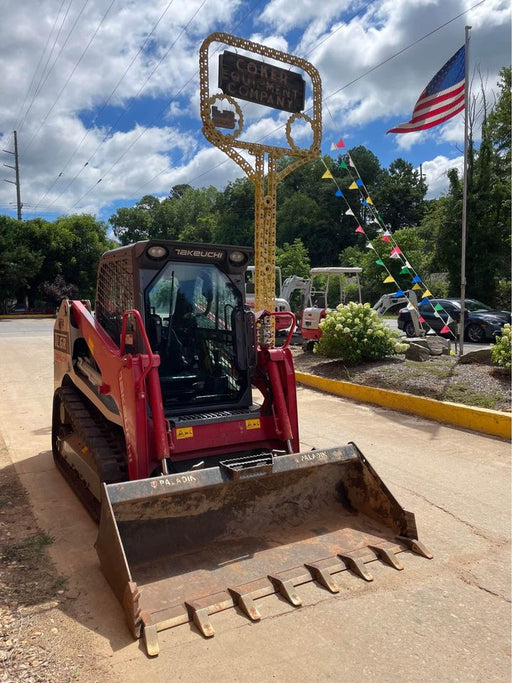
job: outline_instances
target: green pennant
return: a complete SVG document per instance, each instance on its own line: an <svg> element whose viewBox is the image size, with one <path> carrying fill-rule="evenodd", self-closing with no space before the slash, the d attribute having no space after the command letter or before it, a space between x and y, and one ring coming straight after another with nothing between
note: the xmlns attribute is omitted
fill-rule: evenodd
<svg viewBox="0 0 512 683"><path fill-rule="evenodd" d="M435 303L434 310L438 311L442 311L443 309L442 305L438 303L436 305Z"/></svg>
<svg viewBox="0 0 512 683"><path fill-rule="evenodd" d="M381 266L385 266L384 262L380 258L375 261L376 264Z"/></svg>
<svg viewBox="0 0 512 683"><path fill-rule="evenodd" d="M404 274L410 274L410 272L409 270L405 265L401 270L399 274L401 275Z"/></svg>
<svg viewBox="0 0 512 683"><path fill-rule="evenodd" d="M343 169L348 170L347 164L345 162L341 161L338 166L339 166L340 169Z"/></svg>

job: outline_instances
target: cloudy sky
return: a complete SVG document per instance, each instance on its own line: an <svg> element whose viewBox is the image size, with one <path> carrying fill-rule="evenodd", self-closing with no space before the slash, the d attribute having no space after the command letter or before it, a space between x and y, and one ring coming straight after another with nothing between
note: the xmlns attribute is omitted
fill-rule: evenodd
<svg viewBox="0 0 512 683"><path fill-rule="evenodd" d="M388 129L409 119L415 102L430 79L464 42L464 25L471 25L470 66L475 92L484 84L490 102L495 95L499 69L510 63L510 0L263 0L13 0L1 0L0 47L2 70L0 106L0 161L13 165L13 131L17 130L24 219L39 215L52 219L61 214L89 212L105 220L120 206L131 206L145 194L166 195L174 184L188 183L196 187L214 186L220 189L244 172L221 151L207 142L202 133L199 106L199 49L205 37L218 30L304 58L317 68L322 79L323 152L329 155L332 143L342 138L348 148L362 144L376 154L384 168L399 156L423 169L429 186L429 196L437 196L446 189L446 168L462 165L463 114L427 132L403 135L385 135ZM291 114L239 100L244 120L242 139L286 146L284 125ZM0 212L15 216L15 185L3 181L0 185ZM219 92L216 86L218 53L230 48L213 42L209 50L210 94ZM309 129L297 122L291 130L296 145L308 145ZM2 180L14 180L14 171L2 166ZM310 81L306 78L306 108L311 106Z"/></svg>

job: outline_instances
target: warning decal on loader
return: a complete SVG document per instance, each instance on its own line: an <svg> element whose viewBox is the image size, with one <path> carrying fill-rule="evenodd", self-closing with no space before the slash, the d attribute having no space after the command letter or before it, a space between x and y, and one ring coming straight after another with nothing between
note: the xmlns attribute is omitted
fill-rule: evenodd
<svg viewBox="0 0 512 683"><path fill-rule="evenodd" d="M249 419L245 421L246 427L247 430L258 429L260 429L260 420L258 419Z"/></svg>
<svg viewBox="0 0 512 683"><path fill-rule="evenodd" d="M179 439L184 439L193 437L193 428L191 427L185 427L183 428L177 428L176 431L176 438Z"/></svg>
<svg viewBox="0 0 512 683"><path fill-rule="evenodd" d="M65 352L63 353L69 354L69 336L67 332L65 333L54 331L54 349L58 351Z"/></svg>

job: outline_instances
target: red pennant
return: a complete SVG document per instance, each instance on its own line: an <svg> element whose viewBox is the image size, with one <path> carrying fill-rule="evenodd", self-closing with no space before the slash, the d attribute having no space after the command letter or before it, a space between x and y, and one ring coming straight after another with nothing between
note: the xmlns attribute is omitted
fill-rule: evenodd
<svg viewBox="0 0 512 683"><path fill-rule="evenodd" d="M365 234L365 233L362 227L359 225L356 229L355 231L356 233L360 233Z"/></svg>
<svg viewBox="0 0 512 683"><path fill-rule="evenodd" d="M390 240L389 236L388 236L384 234L383 236L382 234L381 241L390 242ZM391 253L393 253L392 251Z"/></svg>
<svg viewBox="0 0 512 683"><path fill-rule="evenodd" d="M344 141L340 138L336 145L337 148L344 148L345 146L345 145Z"/></svg>
<svg viewBox="0 0 512 683"><path fill-rule="evenodd" d="M451 332L450 328L446 325L441 329L440 333L442 334L445 333L449 333Z"/></svg>
<svg viewBox="0 0 512 683"><path fill-rule="evenodd" d="M420 323L424 323L425 321L425 319L420 315L418 316L418 320Z"/></svg>
<svg viewBox="0 0 512 683"><path fill-rule="evenodd" d="M391 251L390 255L397 254L397 255L402 253L399 247L397 246L391 250Z"/></svg>

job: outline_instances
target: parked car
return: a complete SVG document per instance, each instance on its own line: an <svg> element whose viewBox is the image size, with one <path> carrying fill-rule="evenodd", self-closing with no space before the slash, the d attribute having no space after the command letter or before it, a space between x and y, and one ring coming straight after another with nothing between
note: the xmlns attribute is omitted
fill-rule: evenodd
<svg viewBox="0 0 512 683"><path fill-rule="evenodd" d="M464 328L464 337L471 342L482 342L488 340L493 341L496 336L500 334L504 324L511 322L511 312L495 310L477 300L471 299L465 299ZM446 324L449 316L451 320L448 325L454 336L458 336L458 325L461 310L460 299L431 299L421 302L418 306L418 310L425 323L421 323L424 330L432 329L438 334ZM410 310L403 308L398 313L398 328L403 331L409 337L416 336Z"/></svg>

